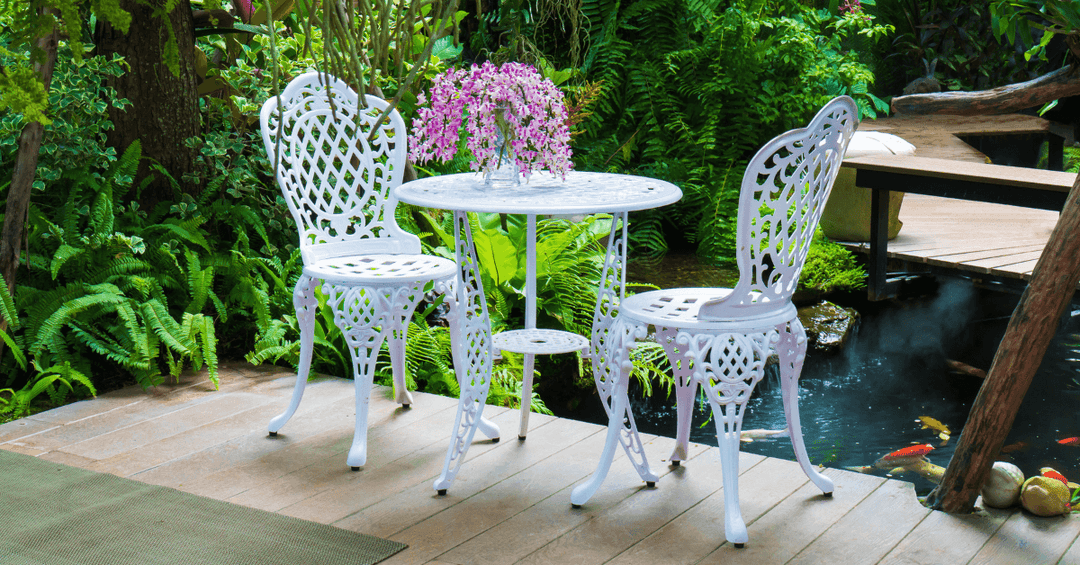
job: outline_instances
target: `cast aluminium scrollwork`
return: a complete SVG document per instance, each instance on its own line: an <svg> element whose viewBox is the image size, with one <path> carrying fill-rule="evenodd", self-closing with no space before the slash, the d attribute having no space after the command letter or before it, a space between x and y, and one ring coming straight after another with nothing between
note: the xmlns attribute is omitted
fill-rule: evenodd
<svg viewBox="0 0 1080 565"><path fill-rule="evenodd" d="M466 212L454 212L455 251L459 261L458 279L455 284L449 317L451 332L456 338L452 344L453 358L460 386L459 408L444 468L433 487L443 495L456 475L477 429L494 440L499 440L499 427L482 417L482 411L488 394L493 359L491 343L491 331L485 296L480 279L477 260L473 245L471 229Z"/></svg>

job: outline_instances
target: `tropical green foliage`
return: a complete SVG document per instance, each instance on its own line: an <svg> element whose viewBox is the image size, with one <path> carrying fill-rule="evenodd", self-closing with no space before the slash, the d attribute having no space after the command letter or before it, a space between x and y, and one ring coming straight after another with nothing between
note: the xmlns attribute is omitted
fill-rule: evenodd
<svg viewBox="0 0 1080 565"><path fill-rule="evenodd" d="M123 60L119 57L109 60L101 56L75 58L71 46L62 45L58 54L59 60L48 96L48 113L50 122L43 135L34 184L34 189L43 190L47 184L57 181L62 171L74 169L86 165L95 170L107 168L117 157L115 149L104 147L106 133L113 127L106 114L107 107L122 109L130 106L130 102L118 96L115 90L106 84L109 78L123 74ZM29 118L14 112L0 115L0 171L10 169L16 156L18 135ZM0 67L19 66L20 57L0 49Z"/></svg>
<svg viewBox="0 0 1080 565"><path fill-rule="evenodd" d="M865 288L866 273L856 262L851 252L846 248L825 238L819 229L809 251L799 281L800 288L825 293L837 290L852 290Z"/></svg>
<svg viewBox="0 0 1080 565"><path fill-rule="evenodd" d="M1004 2L973 2L966 0L883 0L866 8L882 22L896 27L891 44L877 45L874 51L881 60L876 66L884 93L899 95L904 85L912 80L926 75L926 67L936 59L935 74L946 90L981 90L1032 79L1057 67L1037 62L1028 63L1029 49L1039 49L1040 39L1025 29L1014 44L1004 43L1001 32L1004 19L994 14ZM1024 4L1044 4L1039 1Z"/></svg>
<svg viewBox="0 0 1080 565"><path fill-rule="evenodd" d="M846 45L852 39L875 40L888 30L857 14L834 15L827 11L807 8L798 2L643 1L623 3L607 0L584 1L582 9L589 21L590 46L582 65L588 79L604 85L591 119L584 123L584 133L575 140L575 158L580 169L628 172L670 180L684 189L684 199L670 208L637 214L634 219L635 252L663 253L668 246L694 246L701 257L714 261L729 261L733 255L735 209L741 178L747 160L764 142L783 131L801 126L833 96L846 93L855 97L863 114L871 117L888 108L870 92L874 77L870 68Z"/></svg>
<svg viewBox="0 0 1080 565"><path fill-rule="evenodd" d="M67 45L71 46L70 56L75 63L81 63L85 52L83 40L83 13L93 12L97 18L108 21L119 29L127 30L131 20L130 14L120 8L118 0L0 0L0 58L14 59L15 64L0 64L0 110L29 121L48 123L49 97L33 64L42 63L46 55L35 43L38 38L44 37L56 30L64 35Z"/></svg>

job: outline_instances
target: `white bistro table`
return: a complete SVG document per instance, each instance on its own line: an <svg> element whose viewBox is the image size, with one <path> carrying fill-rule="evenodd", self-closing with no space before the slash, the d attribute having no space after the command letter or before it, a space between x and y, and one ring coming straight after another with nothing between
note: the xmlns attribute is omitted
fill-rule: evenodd
<svg viewBox="0 0 1080 565"><path fill-rule="evenodd" d="M454 351L454 360L461 383L461 395L472 394L476 410L457 425L470 424L473 429L457 436L470 441L477 425L494 425L480 417L491 375L492 348L524 354L524 377L519 438L524 439L527 433L534 355L560 353L590 349L595 380L606 410L611 418L611 383L600 359L609 328L617 313L617 306L624 293L628 212L654 208L676 202L683 195L679 188L669 182L629 175L571 171L564 180L547 173L536 173L520 184L486 183L479 173L467 173L430 177L406 183L394 189L393 194L401 202L454 212L455 250L460 267L455 295L464 330L469 333L462 346L473 351ZM536 215L571 215L609 212L613 217L590 340L576 334L536 327ZM502 332L492 338L483 289L466 212L521 214L527 215L527 256L525 329ZM642 456L641 446L632 444L630 439L638 435L625 433L622 442L633 461ZM451 450L468 448L466 444L451 446ZM628 412L628 426L634 427L632 415ZM464 369L467 379L460 378Z"/></svg>

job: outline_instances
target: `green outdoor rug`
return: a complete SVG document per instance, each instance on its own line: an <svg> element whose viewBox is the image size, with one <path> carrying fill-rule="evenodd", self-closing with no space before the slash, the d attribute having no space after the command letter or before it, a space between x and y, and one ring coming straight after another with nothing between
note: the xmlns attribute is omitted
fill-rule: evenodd
<svg viewBox="0 0 1080 565"><path fill-rule="evenodd" d="M402 550L407 545L332 527L105 474L67 466L0 449L0 565L52 565L195 564L250 565L374 564Z"/></svg>

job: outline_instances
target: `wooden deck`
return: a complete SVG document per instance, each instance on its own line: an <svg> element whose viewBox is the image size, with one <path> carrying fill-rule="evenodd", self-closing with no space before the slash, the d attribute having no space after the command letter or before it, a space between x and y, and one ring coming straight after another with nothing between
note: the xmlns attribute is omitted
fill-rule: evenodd
<svg viewBox="0 0 1080 565"><path fill-rule="evenodd" d="M452 564L524 563L593 564L723 563L860 564L1080 564L1080 516L1036 518L1017 511L985 511L964 517L929 511L919 504L910 483L833 469L826 470L838 486L833 498L823 498L794 462L743 453L740 470L740 496L751 542L737 550L723 539L721 472L717 451L697 444L684 467L669 467L660 458L671 452L672 438L648 437L646 450L662 478L655 489L647 489L626 461L616 460L606 483L583 509L570 509L569 490L592 472L605 436L598 425L534 415L528 440L476 441L448 496L436 497L431 484L441 469L457 400L420 393L412 409L397 408L385 388L377 389L372 402L368 465L352 473L343 461L352 438L353 401L351 381L331 377L312 383L297 414L275 439L266 436L265 423L285 407L295 377L279 368L239 366L224 368L218 392L200 375L185 375L180 384L160 387L150 393L128 388L0 426L0 448L370 534L407 543L410 547L383 563ZM484 412L507 432L516 429L516 412L489 406Z"/></svg>
<svg viewBox="0 0 1080 565"><path fill-rule="evenodd" d="M975 278L983 275L1009 280L1028 280L1058 218L1059 212L906 193L899 216L904 225L897 237L888 243L888 259L919 265L962 271ZM987 164L991 159L960 138L966 136L1029 135L1038 136L1053 133L1055 124L1039 117L1014 114L997 116L901 115L860 123L860 130L884 132L899 136L915 145L917 156ZM868 253L869 243L840 242L854 250ZM1033 176L1046 172L1031 168Z"/></svg>
<svg viewBox="0 0 1080 565"><path fill-rule="evenodd" d="M888 257L892 260L962 271L978 279L980 275L1027 281L1058 219L1059 212L906 193L900 211L900 219L903 223L900 234L888 243ZM868 243L839 242L855 251L866 252L870 248Z"/></svg>

